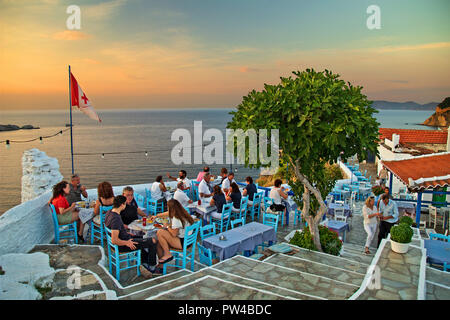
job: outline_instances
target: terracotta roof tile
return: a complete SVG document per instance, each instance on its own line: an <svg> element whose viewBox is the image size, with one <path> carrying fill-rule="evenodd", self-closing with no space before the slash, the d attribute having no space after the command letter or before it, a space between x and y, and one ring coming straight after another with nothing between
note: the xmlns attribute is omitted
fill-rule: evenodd
<svg viewBox="0 0 450 320"><path fill-rule="evenodd" d="M404 160L390 161L382 161L383 166L387 168L390 171L412 190L427 189L431 189L440 186L442 187L450 185L450 151L442 154L438 153L432 155L422 156ZM415 187L409 186L409 178L416 180ZM420 179L425 179L428 181L416 181Z"/></svg>
<svg viewBox="0 0 450 320"><path fill-rule="evenodd" d="M379 128L380 135L380 139L389 138L387 139L392 140L392 134L400 134L400 143L418 143L441 144L447 144L447 137L448 133L446 131L436 130L418 130L406 129L384 128Z"/></svg>

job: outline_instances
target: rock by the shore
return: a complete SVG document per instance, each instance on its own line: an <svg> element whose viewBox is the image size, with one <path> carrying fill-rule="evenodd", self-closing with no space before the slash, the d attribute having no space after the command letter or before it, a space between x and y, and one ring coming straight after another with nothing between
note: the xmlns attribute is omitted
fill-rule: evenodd
<svg viewBox="0 0 450 320"><path fill-rule="evenodd" d="M426 120L423 124L429 126L442 127L446 127L450 126L450 97L448 97L436 107L436 109L435 113Z"/></svg>
<svg viewBox="0 0 450 320"><path fill-rule="evenodd" d="M0 125L0 131L11 131L25 129L23 130L36 129L40 129L39 127L35 127L31 125L25 125L21 127L20 127L16 125L9 124L7 125Z"/></svg>

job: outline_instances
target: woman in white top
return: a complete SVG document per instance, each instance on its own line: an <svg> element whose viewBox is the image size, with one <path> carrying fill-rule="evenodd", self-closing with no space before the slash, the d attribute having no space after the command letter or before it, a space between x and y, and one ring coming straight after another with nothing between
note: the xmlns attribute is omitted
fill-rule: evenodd
<svg viewBox="0 0 450 320"><path fill-rule="evenodd" d="M181 250L183 249L185 233L185 228L193 224L194 220L178 201L174 199L168 200L168 211L152 217L151 220L155 217L169 217L171 220L171 224L165 224L166 229L159 229L157 232L158 243L157 244L157 254L159 258L159 263L163 264L173 259L173 255L169 252L171 248Z"/></svg>
<svg viewBox="0 0 450 320"><path fill-rule="evenodd" d="M377 229L377 218L378 214L376 208L374 205L375 201L374 196L370 196L370 197L366 199L365 204L362 210L364 221L364 228L367 234L367 237L365 245L365 253L370 254L369 248Z"/></svg>
<svg viewBox="0 0 450 320"><path fill-rule="evenodd" d="M272 199L275 206L274 211L284 211L284 210L286 206L282 203L282 199L287 199L289 195L285 193L283 187L281 187L282 181L281 179L276 179L274 183L274 187L272 189L269 194L269 197Z"/></svg>
<svg viewBox="0 0 450 320"><path fill-rule="evenodd" d="M153 183L151 189L151 195L152 199L157 200L159 200L163 198L163 192L166 192L167 190L163 181L162 176L158 176L156 179L156 182Z"/></svg>

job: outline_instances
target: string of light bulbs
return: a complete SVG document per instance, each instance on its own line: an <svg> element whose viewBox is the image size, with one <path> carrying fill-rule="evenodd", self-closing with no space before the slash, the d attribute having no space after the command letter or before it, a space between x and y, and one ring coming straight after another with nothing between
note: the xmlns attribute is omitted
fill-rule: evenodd
<svg viewBox="0 0 450 320"><path fill-rule="evenodd" d="M5 143L7 150L10 147L11 143L26 143L35 141L39 140L41 144L42 142L43 144L43 139L48 139L54 137L58 135L62 135L63 133L64 132L70 130L70 128L66 128L68 129L60 130L54 134L45 136L40 136L32 139L26 140L14 140L8 139L0 141L0 143Z"/></svg>

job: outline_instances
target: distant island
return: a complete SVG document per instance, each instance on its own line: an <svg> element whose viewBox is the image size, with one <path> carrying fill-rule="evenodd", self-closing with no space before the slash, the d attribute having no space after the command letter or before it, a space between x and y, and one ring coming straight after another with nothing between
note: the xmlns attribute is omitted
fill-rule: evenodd
<svg viewBox="0 0 450 320"><path fill-rule="evenodd" d="M375 100L372 105L375 109L386 110L386 109L395 110L415 110L430 111L434 111L439 103L440 102L432 102L425 104L422 105L412 101L404 102L393 102L381 100Z"/></svg>
<svg viewBox="0 0 450 320"><path fill-rule="evenodd" d="M7 125L0 125L0 131L11 131L25 129L23 130L36 129L40 129L39 127L35 127L31 125L25 125L21 127L14 125L9 124Z"/></svg>

